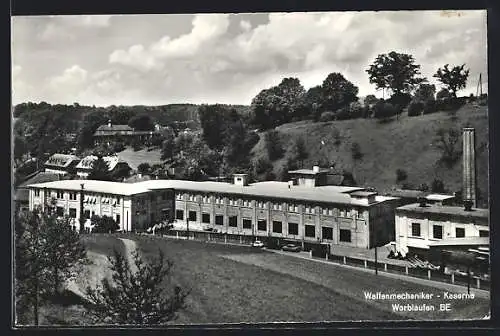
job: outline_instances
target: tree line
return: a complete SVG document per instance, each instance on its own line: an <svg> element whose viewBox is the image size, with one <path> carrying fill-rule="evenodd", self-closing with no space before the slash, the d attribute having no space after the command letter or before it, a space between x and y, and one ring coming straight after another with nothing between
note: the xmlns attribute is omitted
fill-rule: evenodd
<svg viewBox="0 0 500 336"><path fill-rule="evenodd" d="M382 90L384 98L379 100L373 95L367 96L364 102L360 103L358 95L359 88L340 73L330 73L321 84L305 90L299 79L290 77L284 79L276 86L262 90L253 99L251 104L252 116L252 124L263 130L270 129L285 123L309 119L316 121L322 121L372 117L385 119L400 114L411 102L415 105L412 109L412 115L417 115L425 109L428 113L443 109L456 107L457 92L465 87L469 74L469 69L465 69L465 64L451 67L447 64L437 70L433 76L442 84L443 88L436 94L435 85L429 83L427 78L421 76L420 65L416 64L413 55L393 52L378 55L366 71L369 77L370 83L375 85L376 90ZM447 100L446 104L438 105L430 102L436 100ZM386 92L390 97L384 100Z"/></svg>

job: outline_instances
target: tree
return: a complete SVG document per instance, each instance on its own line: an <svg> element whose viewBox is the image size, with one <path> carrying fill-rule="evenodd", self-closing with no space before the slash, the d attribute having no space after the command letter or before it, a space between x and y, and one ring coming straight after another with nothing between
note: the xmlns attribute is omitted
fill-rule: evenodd
<svg viewBox="0 0 500 336"><path fill-rule="evenodd" d="M448 129L440 128L436 131L436 147L442 151L441 161L443 161L449 168L460 158L461 154L461 150L457 148L460 138L460 133L458 130L451 128Z"/></svg>
<svg viewBox="0 0 500 336"><path fill-rule="evenodd" d="M449 69L449 64L445 64L443 68L439 68L433 76L439 80L450 92L451 90L452 97L456 98L457 96L456 94L458 90L465 88L469 73L469 69L464 69L465 63L459 66L455 66L451 69Z"/></svg>
<svg viewBox="0 0 500 336"><path fill-rule="evenodd" d="M420 75L420 65L415 64L415 61L412 55L392 51L387 54L379 54L374 61L366 71L369 75L369 79L370 83L375 84L377 89L390 90L395 94L408 93L412 91L416 85L423 83L424 79L416 76Z"/></svg>
<svg viewBox="0 0 500 336"><path fill-rule="evenodd" d="M435 193L444 193L446 192L443 181L439 179L434 179L431 184L431 191Z"/></svg>
<svg viewBox="0 0 500 336"><path fill-rule="evenodd" d="M336 111L343 107L349 106L349 104L358 100L357 93L358 95L359 88L345 78L341 73L330 73L327 77L323 82L322 87L322 94L323 98L321 105L322 110Z"/></svg>
<svg viewBox="0 0 500 336"><path fill-rule="evenodd" d="M445 100L451 98L451 94L446 88L442 88L436 95L436 99L441 100Z"/></svg>
<svg viewBox="0 0 500 336"><path fill-rule="evenodd" d="M406 180L408 176L406 171L402 169L397 169L396 172L396 183L399 183Z"/></svg>
<svg viewBox="0 0 500 336"><path fill-rule="evenodd" d="M422 83L421 83L415 93L414 97L414 101L418 101L424 103L431 100L435 100L435 98L436 88L434 84Z"/></svg>
<svg viewBox="0 0 500 336"><path fill-rule="evenodd" d="M262 129L268 129L291 121L296 114L303 109L303 97L305 90L298 78L284 78L280 84L271 88L262 90L252 101L251 108L254 116L253 123Z"/></svg>
<svg viewBox="0 0 500 336"><path fill-rule="evenodd" d="M279 134L277 131L273 130L266 133L265 132L264 138L266 149L268 156L271 161L274 161L282 157L284 153L284 151Z"/></svg>
<svg viewBox="0 0 500 336"><path fill-rule="evenodd" d="M119 224L111 217L105 215L101 217L97 216L93 217L91 220L95 226L93 230L93 232L102 233L112 233L120 229Z"/></svg>
<svg viewBox="0 0 500 336"><path fill-rule="evenodd" d="M322 110L321 106L323 99L323 88L320 84L316 86L312 87L303 95L302 105L303 103L304 108L310 111L310 117L315 121L319 121Z"/></svg>
<svg viewBox="0 0 500 336"><path fill-rule="evenodd" d="M362 151L361 153L361 148L359 144L360 143L354 142L351 147L351 152L353 160L357 161L362 159L363 155Z"/></svg>
<svg viewBox="0 0 500 336"><path fill-rule="evenodd" d="M379 119L386 120L387 120L396 115L397 115L400 109L396 106L390 103L388 103L382 100L380 100L373 108L374 117Z"/></svg>
<svg viewBox="0 0 500 336"><path fill-rule="evenodd" d="M374 95L372 94L365 96L364 103L365 105L369 105L369 106L373 105L377 103L379 99Z"/></svg>
<svg viewBox="0 0 500 336"><path fill-rule="evenodd" d="M107 162L104 160L102 156L98 156L96 160L92 163L92 169L88 176L88 179L93 180L112 181L113 179L109 170L109 166Z"/></svg>
<svg viewBox="0 0 500 336"><path fill-rule="evenodd" d="M164 133L163 135L164 139L162 143L161 152L161 159L163 160L167 160L172 158L174 154L175 150L175 136L172 130L170 128L169 131Z"/></svg>
<svg viewBox="0 0 500 336"><path fill-rule="evenodd" d="M292 160L296 162L300 162L300 166L302 167L303 166L303 162L309 155L306 149L305 144L303 137L297 137L292 143L288 150L288 157Z"/></svg>
<svg viewBox="0 0 500 336"><path fill-rule="evenodd" d="M170 276L172 272L173 263L165 258L163 252L159 249L159 257L148 262L144 262L136 250L133 254L133 261L137 270L132 269L125 256L114 249L114 256L108 258L111 265L112 277L111 282L108 278L103 279L101 285L94 289L88 287L86 293L92 304L88 305L89 310L97 320L103 323L143 325L152 325L166 323L176 318L177 312L185 307L185 302L189 292L182 289L178 286L173 286L170 282Z"/></svg>
<svg viewBox="0 0 500 336"><path fill-rule="evenodd" d="M137 131L152 131L154 128L154 122L150 116L146 114L139 114L141 115L134 116L129 120L128 125Z"/></svg>
<svg viewBox="0 0 500 336"><path fill-rule="evenodd" d="M150 167L149 163L142 163L138 165L137 169L139 173L143 174L147 174L151 172L151 165Z"/></svg>
<svg viewBox="0 0 500 336"><path fill-rule="evenodd" d="M72 218L57 218L56 214L48 210L44 211L37 209L30 212L20 214L16 219L15 232L15 264L16 308L21 323L26 321L26 309L32 308L34 324L38 325L40 305L52 296L58 293L64 281L76 275L78 268L87 262L85 249L79 238L78 234L73 228ZM46 205L46 209L50 209L50 205Z"/></svg>

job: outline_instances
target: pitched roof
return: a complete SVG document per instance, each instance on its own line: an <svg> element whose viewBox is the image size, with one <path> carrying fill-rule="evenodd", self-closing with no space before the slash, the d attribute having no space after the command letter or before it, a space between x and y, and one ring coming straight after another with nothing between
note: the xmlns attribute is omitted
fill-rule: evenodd
<svg viewBox="0 0 500 336"><path fill-rule="evenodd" d="M58 167L64 168L68 166L72 163L72 162L80 160L79 159L76 155L60 154L56 153L51 156L45 163L45 165L53 166Z"/></svg>
<svg viewBox="0 0 500 336"><path fill-rule="evenodd" d="M99 157L92 155L90 155L85 157L76 165L77 170L78 169L92 169L93 162ZM111 171L115 168L118 163L122 163L126 162L122 160L117 156L106 156L102 159L108 164L109 170L110 171Z"/></svg>

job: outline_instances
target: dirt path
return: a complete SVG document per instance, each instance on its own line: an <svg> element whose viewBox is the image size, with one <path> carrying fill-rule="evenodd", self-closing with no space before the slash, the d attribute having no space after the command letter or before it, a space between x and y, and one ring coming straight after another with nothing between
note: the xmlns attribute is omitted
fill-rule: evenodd
<svg viewBox="0 0 500 336"><path fill-rule="evenodd" d="M123 243L125 247L125 253L132 272L135 273L137 270L133 256L133 251L138 251L136 242L132 240L124 238L119 238Z"/></svg>

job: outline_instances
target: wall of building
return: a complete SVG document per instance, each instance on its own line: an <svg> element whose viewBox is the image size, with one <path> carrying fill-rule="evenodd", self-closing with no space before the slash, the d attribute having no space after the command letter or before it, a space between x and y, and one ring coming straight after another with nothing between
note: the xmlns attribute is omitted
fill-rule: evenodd
<svg viewBox="0 0 500 336"><path fill-rule="evenodd" d="M293 202L288 202L284 200L274 200L225 196L219 196L207 194L178 191L176 192L175 209L183 211L182 219L174 219L174 226L180 229L186 229L190 212L195 213L196 220L189 220L189 228L200 230L211 228L220 232L267 237L272 237L309 242L325 242L330 244L365 248L369 248L369 228L370 214L368 207L333 204L316 205L311 203ZM389 220L391 205L380 207L383 218L381 222L387 226L394 223L394 218ZM351 241L341 241L340 230L349 230ZM306 226L312 226L314 230L314 237L306 236ZM258 224L259 220L266 220L266 230L259 230ZM281 232L276 232L273 228L273 222L281 222ZM289 223L298 225L296 234L289 232ZM210 223L204 223L201 218L203 213L210 215ZM251 228L243 228L244 219L251 220ZM222 216L223 220L222 225L215 224L216 215ZM236 216L236 226L232 227L229 222L231 216ZM331 229L331 239L323 235L323 227L327 231ZM382 234L383 238L388 234Z"/></svg>
<svg viewBox="0 0 500 336"><path fill-rule="evenodd" d="M480 230L490 231L488 225L481 225L475 224L465 218L462 220L455 219L451 220L441 220L431 219L422 214L396 213L395 218L396 250L404 255L408 252L409 248L422 249L428 250L429 246L429 243L440 240L433 237L433 225L439 225L443 227L443 239L450 238L456 238L456 228L463 228L465 231L465 237L480 237ZM420 236L416 237L412 236L412 223L420 224Z"/></svg>

